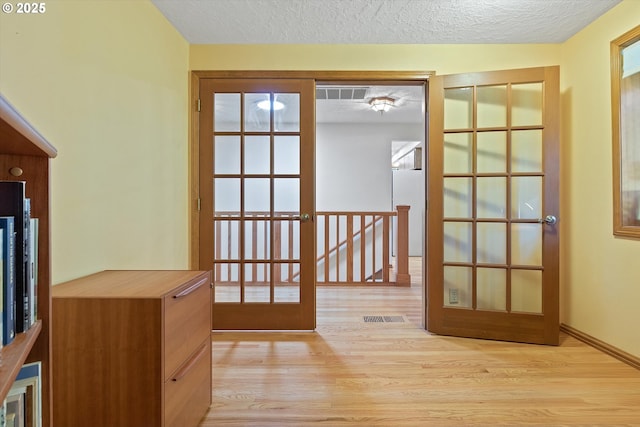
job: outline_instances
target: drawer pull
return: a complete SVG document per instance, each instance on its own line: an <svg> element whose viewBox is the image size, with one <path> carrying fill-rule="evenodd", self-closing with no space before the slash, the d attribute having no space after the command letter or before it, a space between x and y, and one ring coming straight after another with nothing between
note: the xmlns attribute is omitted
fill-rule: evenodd
<svg viewBox="0 0 640 427"><path fill-rule="evenodd" d="M207 282L207 278L201 280L195 284L191 286L177 294L172 297L176 299L187 296L188 295L193 292L203 284Z"/></svg>
<svg viewBox="0 0 640 427"><path fill-rule="evenodd" d="M203 357L209 347L205 344L200 350L197 355L192 358L187 365L180 369L172 379L172 381L176 382L180 380L185 377L195 364Z"/></svg>

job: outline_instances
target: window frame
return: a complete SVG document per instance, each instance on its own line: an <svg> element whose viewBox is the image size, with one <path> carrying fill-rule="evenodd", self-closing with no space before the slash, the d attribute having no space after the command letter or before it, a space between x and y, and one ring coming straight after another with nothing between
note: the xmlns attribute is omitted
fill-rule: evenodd
<svg viewBox="0 0 640 427"><path fill-rule="evenodd" d="M640 25L611 41L610 45L611 57L611 88L612 110L612 132L613 166L613 234L619 236L640 238L640 219L633 224L625 223L623 216L625 199L623 195L623 170L625 161L622 157L625 142L622 138L623 133L622 112L622 73L623 69L622 50L640 41ZM636 149L640 151L640 135L632 141L639 145Z"/></svg>

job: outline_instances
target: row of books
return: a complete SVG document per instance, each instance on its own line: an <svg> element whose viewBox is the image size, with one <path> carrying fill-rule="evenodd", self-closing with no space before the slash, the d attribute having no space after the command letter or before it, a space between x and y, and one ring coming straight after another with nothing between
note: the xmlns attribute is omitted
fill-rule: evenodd
<svg viewBox="0 0 640 427"><path fill-rule="evenodd" d="M27 331L37 320L37 287L38 219L31 217L31 208L30 199L25 196L25 189L26 183L22 181L0 181L0 264L0 281L2 288L0 294L0 347L12 342L16 334Z"/></svg>
<svg viewBox="0 0 640 427"><path fill-rule="evenodd" d="M41 401L42 397L41 384L41 362L34 362L23 365L5 400L0 405L0 427L41 427Z"/></svg>

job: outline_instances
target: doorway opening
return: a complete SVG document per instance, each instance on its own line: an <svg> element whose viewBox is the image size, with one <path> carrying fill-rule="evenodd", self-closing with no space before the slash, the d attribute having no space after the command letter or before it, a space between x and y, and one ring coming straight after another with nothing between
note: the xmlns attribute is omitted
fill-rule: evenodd
<svg viewBox="0 0 640 427"><path fill-rule="evenodd" d="M403 287L415 288L410 292L414 298L407 298L406 313L370 313L371 315L404 316L422 325L422 305L424 290L422 279L425 197L424 152L426 134L425 111L425 82L415 83L385 81L357 84L341 81L316 84L316 190L318 274L318 286L316 292L338 292L341 286L377 287L386 286L388 291L408 292L396 282L398 271L398 206L408 206L408 239L402 239L409 257L409 270L411 278ZM390 214L386 235L383 217L385 213ZM334 212L344 214L339 218L328 219L329 214ZM388 249L389 257L385 258L384 252Z"/></svg>

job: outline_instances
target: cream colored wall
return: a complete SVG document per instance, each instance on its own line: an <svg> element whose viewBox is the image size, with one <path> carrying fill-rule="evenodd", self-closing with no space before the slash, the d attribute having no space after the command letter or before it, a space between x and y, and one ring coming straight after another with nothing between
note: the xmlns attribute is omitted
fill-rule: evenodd
<svg viewBox="0 0 640 427"><path fill-rule="evenodd" d="M56 146L60 154L52 163L52 276L55 283L105 269L188 268L187 160L188 142L188 44L149 1L62 1L48 0L43 15L0 14L0 91L44 135Z"/></svg>
<svg viewBox="0 0 640 427"><path fill-rule="evenodd" d="M640 239L615 238L612 233L612 162L610 72L610 41L640 24L640 1L626 0L562 45L561 77L563 142L562 157L562 242L562 322L580 330L640 358L640 335L637 329L640 322Z"/></svg>
<svg viewBox="0 0 640 427"><path fill-rule="evenodd" d="M513 68L520 68L560 64L560 45L554 45L190 45L190 69L195 70L348 70L368 71L383 70L406 71L435 71L439 74Z"/></svg>

